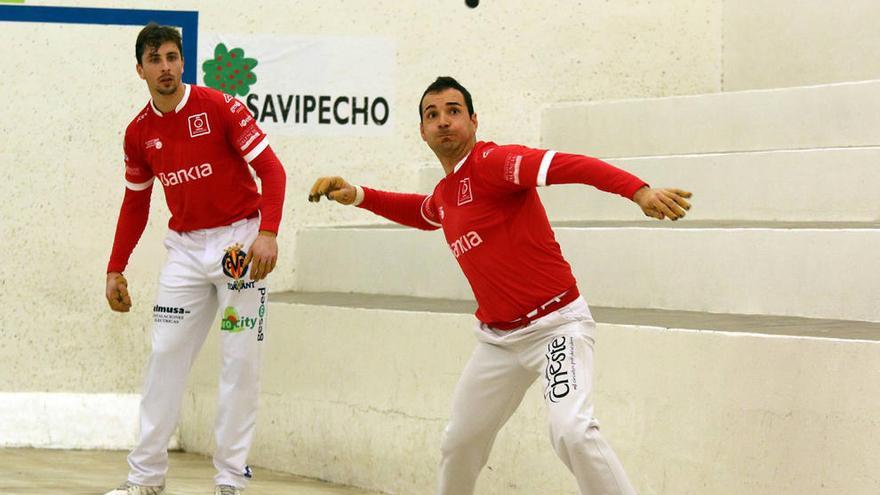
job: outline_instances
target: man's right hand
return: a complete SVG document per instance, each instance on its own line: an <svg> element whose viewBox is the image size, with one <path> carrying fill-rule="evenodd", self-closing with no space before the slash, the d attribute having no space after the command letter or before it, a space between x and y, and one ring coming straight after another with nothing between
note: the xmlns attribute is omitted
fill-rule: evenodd
<svg viewBox="0 0 880 495"><path fill-rule="evenodd" d="M121 273L117 272L111 272L107 274L106 289L106 297L111 309L118 312L129 312L131 305L131 301L127 286L127 281Z"/></svg>
<svg viewBox="0 0 880 495"><path fill-rule="evenodd" d="M309 194L309 202L318 202L324 196L341 204L346 205L351 205L356 201L357 191L356 187L348 183L343 178L336 176L331 177L320 177L313 185Z"/></svg>

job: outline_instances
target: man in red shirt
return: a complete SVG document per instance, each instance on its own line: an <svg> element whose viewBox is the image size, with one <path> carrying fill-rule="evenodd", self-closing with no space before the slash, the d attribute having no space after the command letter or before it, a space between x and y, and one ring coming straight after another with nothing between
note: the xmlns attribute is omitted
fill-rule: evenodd
<svg viewBox="0 0 880 495"><path fill-rule="evenodd" d="M267 288L265 278L274 268L277 258L276 236L281 218L286 179L283 167L242 102L212 89L182 83L181 36L175 28L150 23L140 33L136 42L137 73L146 83L152 99L126 129L124 144L126 189L107 272L106 297L113 311L128 312L132 304L123 271L147 223L153 182L161 182L171 215L166 241L167 259L160 276L152 336L152 350L147 369L140 410L140 435L138 444L128 457L130 471L126 482L109 495L163 495L167 465L167 444L176 427L188 372L220 307L223 358L215 433L216 494L231 495L240 493L251 473L246 463L255 425L261 352L266 330ZM261 178L262 196L258 190L248 165Z"/></svg>
<svg viewBox="0 0 880 495"><path fill-rule="evenodd" d="M477 119L469 92L451 77L440 77L426 89L420 102L421 136L438 158L446 173L430 195L390 193L352 185L339 177L320 177L311 189L309 199L314 202L325 196L342 204L359 206L403 225L428 230L441 229L478 302L476 334L479 342L456 387L450 419L444 434L438 491L440 495L472 495L479 472L485 464L497 433L518 406L527 388L538 376L543 378L553 449L576 477L581 493L592 495L627 495L636 493L616 456L600 434L591 401L594 331L595 323L553 233L535 187L567 183L584 183L631 199L651 218L677 220L685 215L691 193L676 189L653 189L633 175L592 157L476 141Z"/></svg>

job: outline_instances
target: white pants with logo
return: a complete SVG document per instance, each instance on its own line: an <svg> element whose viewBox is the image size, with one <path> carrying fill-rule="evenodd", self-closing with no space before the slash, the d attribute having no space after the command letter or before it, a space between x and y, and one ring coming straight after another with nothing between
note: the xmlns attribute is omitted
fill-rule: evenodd
<svg viewBox="0 0 880 495"><path fill-rule="evenodd" d="M440 495L473 495L478 475L487 461L497 433L518 407L526 391L537 377L541 377L548 414L551 443L556 453L574 475L582 495L632 495L636 494L619 460L600 434L598 423L593 416L592 392L593 388L593 332L595 324L584 298L579 298L567 306L534 321L527 327L513 331L500 331L481 325L476 326L478 345L463 372L454 393L451 417L444 433L438 491Z"/></svg>
<svg viewBox="0 0 880 495"><path fill-rule="evenodd" d="M244 487L247 457L254 431L257 406L262 343L266 329L267 292L265 281L255 282L249 279L250 269L243 273L243 257L258 234L259 219L247 219L222 227L182 233L170 231L166 237L167 261L161 273L154 315L152 343L140 408L140 435L138 444L128 457L130 468L129 481L149 486L164 484L168 466L167 444L177 425L188 373L209 331L220 332L223 352L217 413L215 423L216 449L213 462L218 472L214 483ZM221 311L221 328L211 328L219 307ZM238 275L238 281L228 274Z"/></svg>

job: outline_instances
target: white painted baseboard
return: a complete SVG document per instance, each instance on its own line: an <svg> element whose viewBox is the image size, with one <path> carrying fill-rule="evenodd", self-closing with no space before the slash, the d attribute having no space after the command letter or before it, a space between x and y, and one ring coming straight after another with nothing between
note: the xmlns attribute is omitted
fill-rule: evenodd
<svg viewBox="0 0 880 495"><path fill-rule="evenodd" d="M18 393L0 392L0 447L26 447L60 449L131 449L137 441L138 427L138 412L140 396L136 394L70 393L46 393L28 392ZM174 433L169 445L170 450L179 448L178 433Z"/></svg>

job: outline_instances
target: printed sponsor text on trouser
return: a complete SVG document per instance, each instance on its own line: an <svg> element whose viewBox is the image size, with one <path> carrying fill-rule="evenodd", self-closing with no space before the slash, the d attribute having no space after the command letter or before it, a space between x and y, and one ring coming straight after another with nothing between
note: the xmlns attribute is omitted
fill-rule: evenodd
<svg viewBox="0 0 880 495"><path fill-rule="evenodd" d="M265 280L254 282L248 276L250 269L243 266L244 256L258 234L259 218L238 221L229 226L185 233L169 232L166 238L167 260L160 276L152 336L152 351L148 362L140 410L140 435L138 444L128 457L130 468L129 481L145 485L163 485L168 467L167 444L177 425L187 375L209 331L219 331L222 350L222 366L215 428L216 446L214 464L217 471L215 483L244 487L247 455L251 444L255 425L262 346L266 330L267 292ZM212 328L218 309L221 313L221 328Z"/></svg>
<svg viewBox="0 0 880 495"><path fill-rule="evenodd" d="M478 344L463 372L454 393L451 417L444 433L438 488L439 495L473 495L478 475L487 461L497 433L518 407L526 391L538 376L542 379L544 396L547 407L551 443L556 453L574 475L582 495L632 495L636 493L616 455L600 434L598 423L593 416L592 393L593 341L594 322L584 299L579 298L570 304L533 322L525 328L509 332L494 330L483 325L476 327Z"/></svg>

